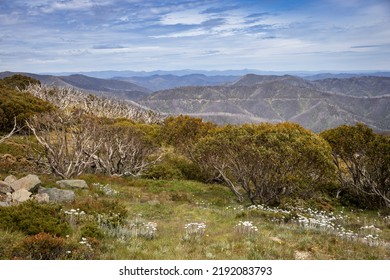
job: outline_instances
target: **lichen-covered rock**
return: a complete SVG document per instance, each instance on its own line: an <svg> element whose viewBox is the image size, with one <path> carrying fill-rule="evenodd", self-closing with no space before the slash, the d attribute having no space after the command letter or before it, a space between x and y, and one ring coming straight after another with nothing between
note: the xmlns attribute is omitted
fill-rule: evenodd
<svg viewBox="0 0 390 280"><path fill-rule="evenodd" d="M17 180L17 176L16 178L14 175L11 175L7 176L4 180L5 183L10 184L15 181Z"/></svg>
<svg viewBox="0 0 390 280"><path fill-rule="evenodd" d="M88 189L88 185L87 184L84 180L80 180L76 179L74 180L61 180L56 182L57 185L61 188L79 189Z"/></svg>
<svg viewBox="0 0 390 280"><path fill-rule="evenodd" d="M5 182L1 181L0 182L0 193L3 194L12 193L13 191L13 190L9 184Z"/></svg>
<svg viewBox="0 0 390 280"><path fill-rule="evenodd" d="M29 191L33 191L37 189L40 186L41 182L38 176L29 174L29 175L26 176L10 183L10 185L15 192L22 189Z"/></svg>
<svg viewBox="0 0 390 280"><path fill-rule="evenodd" d="M50 198L48 194L46 193L39 193L37 194L32 196L32 199L38 202L39 203L46 203L50 201Z"/></svg>
<svg viewBox="0 0 390 280"><path fill-rule="evenodd" d="M14 202L24 202L30 199L30 197L32 194L32 193L25 189L20 189L16 191L11 195L13 203Z"/></svg>
<svg viewBox="0 0 390 280"><path fill-rule="evenodd" d="M64 190L56 188L46 188L40 187L38 190L38 194L47 194L49 197L49 201L52 202L73 202L75 199L75 194L73 191L69 190Z"/></svg>

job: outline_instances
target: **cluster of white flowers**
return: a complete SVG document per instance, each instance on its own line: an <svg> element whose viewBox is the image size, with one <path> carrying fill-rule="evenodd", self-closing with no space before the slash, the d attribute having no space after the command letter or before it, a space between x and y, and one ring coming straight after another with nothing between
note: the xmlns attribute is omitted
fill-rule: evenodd
<svg viewBox="0 0 390 280"><path fill-rule="evenodd" d="M333 224L334 218L335 217L323 215L319 215L312 217L308 217L298 214L298 216L297 221L299 225L305 228L316 229L324 231L332 231L336 228L334 222Z"/></svg>
<svg viewBox="0 0 390 280"><path fill-rule="evenodd" d="M276 207L270 207L263 205L249 205L251 206L247 207L247 210L261 210L274 213L289 214L291 214L291 211L289 210L283 209Z"/></svg>
<svg viewBox="0 0 390 280"><path fill-rule="evenodd" d="M376 235L372 235L370 234L364 237L363 238L363 239L368 245L373 246L379 246L380 244L379 236L375 234Z"/></svg>
<svg viewBox="0 0 390 280"><path fill-rule="evenodd" d="M189 223L184 226L186 232L185 233L185 238L187 239L195 237L203 236L205 235L206 225L206 224L202 222L203 223Z"/></svg>
<svg viewBox="0 0 390 280"><path fill-rule="evenodd" d="M380 232L382 230L376 227L374 226L376 225L371 225L369 226L364 226L360 228L360 230L365 231L369 230L368 231Z"/></svg>
<svg viewBox="0 0 390 280"><path fill-rule="evenodd" d="M114 225L111 221L105 221L103 216L99 216L99 225L101 229L105 231L108 235L112 236L120 240L124 241L128 238L137 237L142 237L148 239L152 239L156 238L157 234L157 223L153 222L147 222L142 218L142 214L137 214L134 220L122 222L121 224L118 220ZM119 213L111 215L117 218L119 217Z"/></svg>
<svg viewBox="0 0 390 280"><path fill-rule="evenodd" d="M251 221L239 221L239 222L235 227L235 231L240 234L250 236L256 234L258 231L258 229L256 225L255 227Z"/></svg>
<svg viewBox="0 0 390 280"><path fill-rule="evenodd" d="M131 223L130 226L130 235L133 237L143 237L149 239L153 239L156 237L157 233L157 223L153 222L143 222L145 221L139 219L140 215L137 215L137 216L136 220Z"/></svg>
<svg viewBox="0 0 390 280"><path fill-rule="evenodd" d="M209 202L206 202L202 200L203 201L197 201L196 200L195 205L200 208L206 209L210 208L213 204Z"/></svg>
<svg viewBox="0 0 390 280"><path fill-rule="evenodd" d="M83 215L87 214L83 211L79 211L81 210L78 208L76 209L72 209L64 211L65 214L68 215L73 216Z"/></svg>
<svg viewBox="0 0 390 280"><path fill-rule="evenodd" d="M119 192L116 190L112 189L111 185L108 184L104 185L100 183L93 183L92 185L98 190L102 192L106 195L111 196L117 195Z"/></svg>
<svg viewBox="0 0 390 280"><path fill-rule="evenodd" d="M70 225L75 226L77 225L81 218L84 218L82 217L87 215L86 214L84 211L80 211L80 209L78 208L76 209L65 210L64 213L66 215L67 221L68 221Z"/></svg>
<svg viewBox="0 0 390 280"><path fill-rule="evenodd" d="M355 241L366 242L370 245L374 246L380 244L378 233L382 231L374 225L365 226L361 227L359 233L347 229L342 226L354 220L360 223L360 217L354 218L349 216L342 211L338 215L332 212L322 211L310 208L296 207L291 207L287 210L276 207L270 207L263 205L251 205L245 209L251 211L265 211L270 213L279 214L279 216L276 216L270 220L277 223L287 222L284 218L290 215L298 217L291 219L291 221L306 229L319 231L334 234L339 237L351 241ZM250 222L246 221L247 222L240 222L236 227L236 231L240 230L244 233L246 228L250 228ZM226 208L228 209L239 210L238 207L230 207ZM382 218L386 221L390 221L390 216ZM244 210L240 209L240 211L246 211Z"/></svg>
<svg viewBox="0 0 390 280"><path fill-rule="evenodd" d="M85 237L82 237L80 242L79 243L85 246L92 251L93 251L92 246Z"/></svg>
<svg viewBox="0 0 390 280"><path fill-rule="evenodd" d="M346 230L342 227L339 226L337 232L336 230L336 235L341 238L345 239L349 241L354 241L358 240L359 235L356 233L350 230Z"/></svg>

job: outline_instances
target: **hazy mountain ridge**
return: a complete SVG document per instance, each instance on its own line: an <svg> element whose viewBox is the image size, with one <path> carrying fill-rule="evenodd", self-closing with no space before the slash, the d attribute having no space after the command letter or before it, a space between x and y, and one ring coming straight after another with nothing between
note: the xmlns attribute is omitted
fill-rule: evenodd
<svg viewBox="0 0 390 280"><path fill-rule="evenodd" d="M38 80L43 84L46 85L62 87L71 87L93 93L99 95L103 95L114 96L112 97L128 100L136 100L148 96L151 92L150 90L129 82L110 79L100 79L77 74L68 76L63 76L41 75L29 73L0 72L0 78L11 76L15 74L20 74L34 78Z"/></svg>
<svg viewBox="0 0 390 280"><path fill-rule="evenodd" d="M363 76L364 77L354 77L342 79L331 78L327 79L312 81L319 89L327 92L342 93L347 95L360 96L375 96L390 95L390 77Z"/></svg>
<svg viewBox="0 0 390 280"><path fill-rule="evenodd" d="M390 131L390 78L365 76L336 79L310 80L292 75L262 75L248 74L235 81L232 76L227 77L198 75L176 76L164 76L138 77L138 83L153 84L157 87L190 83L195 85L157 91L152 94L150 90L131 82L114 79L98 79L82 75L60 76L41 75L26 73L22 74L38 79L44 84L66 87L72 87L98 94L112 96L120 99L135 100L141 105L166 115L186 114L203 118L220 124L225 123L249 123L266 121L273 122L294 121L314 131L320 131L343 124L353 124L357 122L363 122L378 131ZM224 82L223 85L206 86L202 84ZM14 74L10 72L2 72L0 78ZM234 80L226 85L228 79Z"/></svg>
<svg viewBox="0 0 390 280"><path fill-rule="evenodd" d="M240 76L207 76L203 74L192 74L180 76L170 74L168 75L154 75L150 76L120 77L114 77L113 79L128 81L144 87L149 89L153 91L157 91L179 87L188 86L207 86L220 85L234 82L240 78Z"/></svg>
<svg viewBox="0 0 390 280"><path fill-rule="evenodd" d="M371 96L368 91L366 96L351 96L349 91L344 89L349 82L342 83L338 92L327 92L321 89L328 83L319 84L292 76L269 76L247 75L232 85L226 86L200 87L185 87L160 91L141 101L141 104L165 114L187 114L204 118L219 123L239 123L264 121L275 122L290 121L297 122L314 131L320 131L343 124L353 124L357 122L363 122L377 130L390 130L390 95ZM353 78L355 88L367 80L377 80L370 77ZM373 91L375 91L375 83L370 83ZM379 77L379 81L385 79L385 84L387 79ZM384 87L381 81L380 88ZM384 93L385 89L378 92Z"/></svg>

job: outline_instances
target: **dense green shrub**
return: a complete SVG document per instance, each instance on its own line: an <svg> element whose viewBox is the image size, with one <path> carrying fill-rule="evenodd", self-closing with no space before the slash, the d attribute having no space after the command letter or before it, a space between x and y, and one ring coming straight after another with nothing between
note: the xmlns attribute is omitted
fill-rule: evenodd
<svg viewBox="0 0 390 280"><path fill-rule="evenodd" d="M38 84L39 85L41 84L39 80L19 74L16 74L9 77L6 77L2 80L0 80L0 86L2 85L12 89L17 89L21 91L24 90L30 85Z"/></svg>
<svg viewBox="0 0 390 280"><path fill-rule="evenodd" d="M5 230L20 231L28 235L34 235L43 232L57 236L64 236L70 233L71 229L70 225L66 222L65 217L59 205L51 204L42 204L32 201L28 201L26 202L15 206L5 207L0 207L0 229Z"/></svg>
<svg viewBox="0 0 390 280"><path fill-rule="evenodd" d="M175 179L176 180L182 179L203 181L205 179L202 175L201 171L198 165L194 163L185 157L181 155L173 153L167 153L162 156L160 161L156 164L147 170L144 175L145 178L156 179L171 180Z"/></svg>
<svg viewBox="0 0 390 280"><path fill-rule="evenodd" d="M100 239L104 237L104 233L103 232L96 223L92 222L89 222L82 226L80 230L81 232L81 236L86 237L94 238L96 239Z"/></svg>
<svg viewBox="0 0 390 280"><path fill-rule="evenodd" d="M271 205L278 205L283 198L292 196L305 199L315 196L320 186L333 180L334 170L332 163L331 149L325 141L313 133L296 124L289 123L271 124L264 123L259 125L227 126L216 129L208 136L200 139L196 145L193 154L195 159L202 168L204 174L222 181L229 187L239 200L243 202L245 195L254 204L261 203Z"/></svg>
<svg viewBox="0 0 390 280"><path fill-rule="evenodd" d="M25 77L26 79L18 77L14 79L11 77L0 81L0 131L7 132L11 130L14 124L15 117L19 125L23 125L24 121L34 114L49 111L55 108L47 102L35 97L27 92L22 92L16 89L16 87L23 90L28 83L34 83L34 80L30 80L30 78Z"/></svg>

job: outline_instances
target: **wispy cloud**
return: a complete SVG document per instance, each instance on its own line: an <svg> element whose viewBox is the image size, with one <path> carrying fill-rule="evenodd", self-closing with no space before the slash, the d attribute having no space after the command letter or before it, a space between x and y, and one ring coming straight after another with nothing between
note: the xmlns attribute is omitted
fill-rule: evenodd
<svg viewBox="0 0 390 280"><path fill-rule="evenodd" d="M134 70L180 68L215 69L256 68L267 70L293 70L337 69L388 69L390 64L390 17L390 2L386 0L316 0L280 1L188 0L145 1L141 0L15 0L0 2L0 28L1 70L36 71L67 71L93 69L130 69Z"/></svg>

